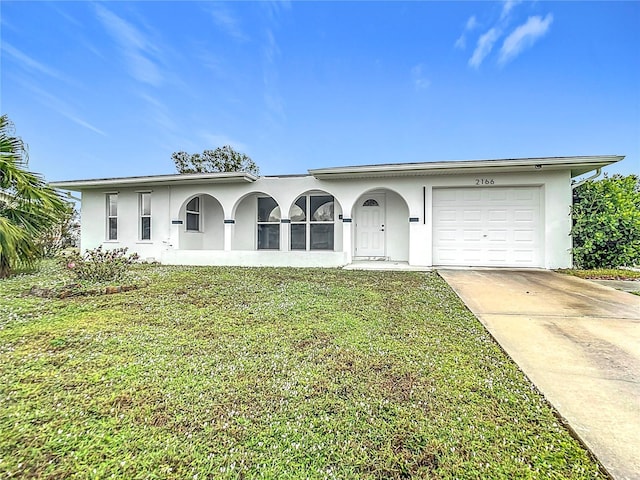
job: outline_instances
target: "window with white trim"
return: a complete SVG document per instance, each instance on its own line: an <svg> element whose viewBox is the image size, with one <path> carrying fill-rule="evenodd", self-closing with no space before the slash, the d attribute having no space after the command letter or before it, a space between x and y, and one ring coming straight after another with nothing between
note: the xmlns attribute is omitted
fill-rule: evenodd
<svg viewBox="0 0 640 480"><path fill-rule="evenodd" d="M118 193L107 193L106 196L106 203L107 223L106 227L107 233L107 240L117 240L118 237L117 232L118 228L117 213Z"/></svg>
<svg viewBox="0 0 640 480"><path fill-rule="evenodd" d="M140 230L140 240L151 240L151 193L147 192L139 193Z"/></svg>
<svg viewBox="0 0 640 480"><path fill-rule="evenodd" d="M258 238L257 247L260 250L279 250L281 213L280 208L275 200L271 197L258 197L257 234Z"/></svg>
<svg viewBox="0 0 640 480"><path fill-rule="evenodd" d="M334 213L335 203L334 197L330 195L304 195L297 199L290 212L291 225L290 246L291 250L334 250L334 235L335 217Z"/></svg>
<svg viewBox="0 0 640 480"><path fill-rule="evenodd" d="M197 232L200 231L200 197L195 197L189 201L186 206L186 231L193 231Z"/></svg>

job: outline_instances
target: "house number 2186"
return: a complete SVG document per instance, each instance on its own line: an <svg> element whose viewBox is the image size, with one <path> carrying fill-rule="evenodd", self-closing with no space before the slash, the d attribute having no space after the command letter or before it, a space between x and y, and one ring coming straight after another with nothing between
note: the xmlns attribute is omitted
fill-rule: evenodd
<svg viewBox="0 0 640 480"><path fill-rule="evenodd" d="M476 178L475 181L475 185L493 185L495 184L495 180L494 179L480 178Z"/></svg>

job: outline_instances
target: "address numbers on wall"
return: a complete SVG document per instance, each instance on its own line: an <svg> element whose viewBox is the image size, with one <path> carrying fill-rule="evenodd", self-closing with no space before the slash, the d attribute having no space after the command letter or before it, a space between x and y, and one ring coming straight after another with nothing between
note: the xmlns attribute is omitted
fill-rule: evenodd
<svg viewBox="0 0 640 480"><path fill-rule="evenodd" d="M476 186L487 185L493 185L495 184L495 180L492 178L476 178L475 180L475 184Z"/></svg>

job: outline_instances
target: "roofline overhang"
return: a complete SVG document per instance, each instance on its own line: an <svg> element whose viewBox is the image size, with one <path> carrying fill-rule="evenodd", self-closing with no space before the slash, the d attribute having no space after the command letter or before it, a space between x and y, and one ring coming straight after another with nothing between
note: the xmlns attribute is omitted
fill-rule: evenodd
<svg viewBox="0 0 640 480"><path fill-rule="evenodd" d="M439 175L524 172L570 170L572 178L615 163L626 157L619 155L601 155L595 156L548 157L517 158L512 159L448 161L350 166L315 169L308 170L309 174L319 179L327 180L336 179ZM248 172L217 172L209 173L175 174L165 175L124 177L50 182L50 187L74 191L128 187L148 188L158 186L209 184L251 183L260 178Z"/></svg>
<svg viewBox="0 0 640 480"><path fill-rule="evenodd" d="M336 179L430 175L477 173L491 172L496 173L560 170L570 170L572 178L597 169L602 168L622 160L625 156L615 155L599 156L543 157L509 159L450 161L352 166L314 169L309 170L310 174L319 179Z"/></svg>
<svg viewBox="0 0 640 480"><path fill-rule="evenodd" d="M60 181L49 182L49 186L55 188L77 191L108 188L125 187L135 186L143 188L147 187L177 185L188 185L208 183L220 184L227 183L250 183L255 181L258 177L250 173L244 172L218 172L214 173L197 173L126 177L80 180Z"/></svg>

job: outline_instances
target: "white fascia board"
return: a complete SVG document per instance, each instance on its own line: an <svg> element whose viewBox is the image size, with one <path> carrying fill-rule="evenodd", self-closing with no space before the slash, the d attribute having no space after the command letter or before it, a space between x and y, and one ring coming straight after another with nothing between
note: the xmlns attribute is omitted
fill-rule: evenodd
<svg viewBox="0 0 640 480"><path fill-rule="evenodd" d="M432 162L397 164L387 164L326 168L309 170L309 173L317 178L327 179L332 178L344 178L425 175L452 174L490 172L507 172L570 169L573 177L611 164L621 160L625 156L585 156L583 157L555 157L485 160Z"/></svg>
<svg viewBox="0 0 640 480"><path fill-rule="evenodd" d="M50 187L76 191L91 189L122 187L144 187L170 185L183 185L207 183L248 183L256 181L258 177L252 174L244 172L219 172L217 173L175 174L168 175L146 176L80 180L49 182Z"/></svg>

